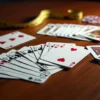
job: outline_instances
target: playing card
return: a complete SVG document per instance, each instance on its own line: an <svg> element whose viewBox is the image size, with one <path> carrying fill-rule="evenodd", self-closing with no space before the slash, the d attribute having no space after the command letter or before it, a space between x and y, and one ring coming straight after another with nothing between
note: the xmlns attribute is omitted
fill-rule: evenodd
<svg viewBox="0 0 100 100"><path fill-rule="evenodd" d="M58 27L52 32L52 36L59 36L59 34L65 30L65 27L61 26L59 27Z"/></svg>
<svg viewBox="0 0 100 100"><path fill-rule="evenodd" d="M8 56L10 60L10 62L9 63L19 66L26 69L35 71L36 72L41 73L45 71L43 70L42 72L42 69L41 69L36 66L34 67L27 64L21 62L17 60L16 61L17 57L16 59L13 54L10 53L13 51L9 51L11 52L6 53L6 56Z"/></svg>
<svg viewBox="0 0 100 100"><path fill-rule="evenodd" d="M47 56L42 56L41 59L51 62L55 64L61 65L67 67L72 68L74 66L85 57L89 54L89 51L81 47L75 46L65 46L62 50L62 48L57 49L59 48L55 49L53 49L47 54L45 55ZM52 56L53 54L53 58Z"/></svg>
<svg viewBox="0 0 100 100"><path fill-rule="evenodd" d="M56 35L59 37L65 37L65 33L66 35L68 31L69 24L64 24L63 23L62 28L65 28L61 30L63 31L61 31Z"/></svg>
<svg viewBox="0 0 100 100"><path fill-rule="evenodd" d="M43 29L43 31L46 30L45 35L47 35L61 37L69 38L74 39L88 41L95 40L100 41L99 36L100 35L94 35L90 33L93 32L94 34L94 31L100 30L100 27L91 25L86 25L72 24L52 24L48 25L50 24L46 25L42 30L40 30L40 34L43 34L41 33L45 34L42 32ZM49 27L51 28L48 28ZM37 33L38 35L38 32Z"/></svg>
<svg viewBox="0 0 100 100"><path fill-rule="evenodd" d="M35 71L35 72L49 74L53 74L47 70L49 70L54 69L59 67L57 66L58 67L52 66L48 66L44 64L40 65L42 64L36 63L31 63L26 60L27 59L22 59L21 55L16 55L15 50L10 50L12 51L9 51L6 55L11 58L10 62L8 62L19 66L26 69ZM24 64L24 62L25 62L25 63ZM31 64L33 65L30 65ZM42 67L42 68L41 69L41 67Z"/></svg>
<svg viewBox="0 0 100 100"><path fill-rule="evenodd" d="M31 66L32 68L31 69L37 68L39 71L41 69L40 66L35 63L34 63L21 55L21 54L18 53L17 50L13 50L15 49L12 50L8 52L7 53L6 55L11 58L17 61L27 65L27 66Z"/></svg>
<svg viewBox="0 0 100 100"><path fill-rule="evenodd" d="M63 70L63 68L54 68L56 69L52 69L48 70L51 74L52 75L58 72Z"/></svg>
<svg viewBox="0 0 100 100"><path fill-rule="evenodd" d="M95 58L100 58L100 45L89 45L91 46L86 46L87 48L91 53L94 57Z"/></svg>
<svg viewBox="0 0 100 100"><path fill-rule="evenodd" d="M17 51L17 52L21 54L23 56L29 60L35 63L37 62L37 60L31 48L29 47L24 47L20 49Z"/></svg>
<svg viewBox="0 0 100 100"><path fill-rule="evenodd" d="M90 33L96 31L100 29L98 26L96 26L88 25L84 27L82 31L81 29L81 31L77 33L77 36L84 39L92 39L91 37L89 38L88 33ZM90 41L91 40L89 40L89 41Z"/></svg>
<svg viewBox="0 0 100 100"><path fill-rule="evenodd" d="M37 58L36 60L35 55L33 59L32 56L30 56L27 52L26 48L22 47L24 48L22 48L16 52L20 53L23 57L24 57L34 63L38 65L38 67L45 69L46 69L46 66L42 65L37 63ZM34 60L34 58L35 58L35 59Z"/></svg>
<svg viewBox="0 0 100 100"><path fill-rule="evenodd" d="M67 43L53 42L47 42L43 51L39 60L37 61L40 63L46 64L49 65L55 66L55 64L51 62L46 61L42 59L41 58L45 55L51 50L53 49L57 49L58 47L62 48L66 45L73 45L74 46L76 44L72 43ZM57 67L59 67L58 65Z"/></svg>
<svg viewBox="0 0 100 100"><path fill-rule="evenodd" d="M6 74L5 75L5 70L2 70L0 67L0 78L13 79L17 79L19 78Z"/></svg>
<svg viewBox="0 0 100 100"><path fill-rule="evenodd" d="M26 47L26 46L18 50L14 50L14 49L9 51L9 52L1 54L0 57L0 78L15 79L21 79L29 81L38 83L42 83L46 81L50 76L62 70L67 67L67 68L71 68L73 67L85 57L90 53L88 50L87 50L82 46L77 46L73 43L69 43L53 42L47 42L46 44L42 44L36 45ZM73 29L77 26L71 25L69 29ZM70 30L67 32L71 33L72 31ZM97 50L96 51L98 54L98 56L99 58L99 54ZM63 25L65 27L67 27L67 23L65 26ZM56 35L60 35L62 34L58 34ZM100 61L99 59L98 57L98 61Z"/></svg>
<svg viewBox="0 0 100 100"><path fill-rule="evenodd" d="M57 30L63 25L61 24L56 24L45 34L51 36L55 36L55 34L54 34L56 30Z"/></svg>
<svg viewBox="0 0 100 100"><path fill-rule="evenodd" d="M50 29L54 27L54 24L47 24L47 25L37 32L37 34L46 35L49 30L52 30Z"/></svg>
<svg viewBox="0 0 100 100"><path fill-rule="evenodd" d="M64 34L60 36L65 37L63 36L69 37L72 33L72 32L76 30L76 25L74 24L69 24L68 26L67 24L67 28L65 25L66 29L63 33Z"/></svg>
<svg viewBox="0 0 100 100"><path fill-rule="evenodd" d="M20 72L9 68L6 66L5 65L6 62L4 60L0 60L0 69L1 67L4 71L5 70L5 74L11 75L11 76L19 78L25 80L38 83L44 83L49 77L50 76L43 77L39 77L32 75L28 75L30 74ZM7 68L5 68L5 67L6 67Z"/></svg>
<svg viewBox="0 0 100 100"><path fill-rule="evenodd" d="M27 65L25 69L25 66L21 66L21 64L18 65L15 60L13 60L6 56L6 54L1 54L0 56L0 60L1 59L5 61L6 61L5 66L9 67L10 68L21 72L24 73L31 74L29 75L40 76L38 77L42 76L43 73L43 76L49 74L49 72L47 72L39 70L35 70L35 67L34 70L30 70Z"/></svg>
<svg viewBox="0 0 100 100"><path fill-rule="evenodd" d="M33 52L37 60L39 59L42 52L44 48L45 44L41 44L39 45L33 46L29 46Z"/></svg>
<svg viewBox="0 0 100 100"><path fill-rule="evenodd" d="M86 33L82 36L86 36L85 37L93 40L100 41L100 30L96 30L96 31Z"/></svg>
<svg viewBox="0 0 100 100"><path fill-rule="evenodd" d="M65 24L62 26L66 29L63 29L60 33L59 35L58 33L59 37L61 36L62 37L67 37L68 38L70 33L71 33L73 26L73 24Z"/></svg>
<svg viewBox="0 0 100 100"><path fill-rule="evenodd" d="M88 41L90 40L84 37L85 36L80 36L79 33L81 30L81 33L84 27L83 25L72 24L70 25L68 31L69 29L69 33L68 34L67 30L65 34L64 32L65 36L63 36L68 38L82 40ZM67 34L66 35L66 33L67 33Z"/></svg>
<svg viewBox="0 0 100 100"><path fill-rule="evenodd" d="M14 31L16 32L9 33L5 35L1 36L0 37L0 47L4 49L9 49L20 44L27 42L36 38L33 36L28 35L24 33L18 31Z"/></svg>
<svg viewBox="0 0 100 100"><path fill-rule="evenodd" d="M66 45L76 46L75 45L74 43L67 43L55 42L47 42L45 45L45 47L42 53L40 58L45 55L50 51L53 49L57 49L58 47L61 48L62 48Z"/></svg>

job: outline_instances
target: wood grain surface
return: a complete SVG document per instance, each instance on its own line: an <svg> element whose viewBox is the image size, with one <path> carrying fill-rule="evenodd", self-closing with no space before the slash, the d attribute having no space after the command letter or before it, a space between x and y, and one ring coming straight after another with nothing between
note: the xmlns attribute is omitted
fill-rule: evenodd
<svg viewBox="0 0 100 100"><path fill-rule="evenodd" d="M59 72L54 75L53 75L43 84L36 84L34 83L21 80L12 80L0 79L0 100L100 100L100 65L95 61L93 57L89 54L88 56L71 69L64 71ZM87 15L96 15L100 16L100 3L98 2L18 2L14 3L1 3L0 6L0 19L4 19L5 20L14 22L19 23L38 15L41 10L46 9L50 9L62 12L66 17L67 13L67 9L75 9L82 10L84 14L84 16ZM16 30L24 32L31 35L36 36L36 39L20 45L13 48L14 49L18 49L24 46L28 46L42 43L46 43L48 41L60 42L71 43L76 43L76 45L84 46L91 45L99 45L100 43L98 42L91 42L81 41L64 38L60 38L47 36L37 35L36 32L43 27L48 23L62 23L85 24L80 21L76 20L58 19L45 19L42 24L36 27L27 28L19 29L10 29L0 30L0 35L6 34L8 33ZM6 50L0 49L0 53L6 52L10 50Z"/></svg>

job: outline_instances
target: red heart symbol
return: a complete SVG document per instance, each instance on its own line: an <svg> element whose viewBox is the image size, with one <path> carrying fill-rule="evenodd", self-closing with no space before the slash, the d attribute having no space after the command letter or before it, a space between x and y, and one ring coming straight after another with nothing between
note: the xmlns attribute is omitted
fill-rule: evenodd
<svg viewBox="0 0 100 100"><path fill-rule="evenodd" d="M0 44L5 44L7 42L3 41L0 41Z"/></svg>
<svg viewBox="0 0 100 100"><path fill-rule="evenodd" d="M7 62L8 61L2 60L0 63L1 64L3 64Z"/></svg>
<svg viewBox="0 0 100 100"><path fill-rule="evenodd" d="M15 39L16 38L11 38L8 40L14 41Z"/></svg>
<svg viewBox="0 0 100 100"><path fill-rule="evenodd" d="M64 44L60 46L62 48L66 45Z"/></svg>
<svg viewBox="0 0 100 100"><path fill-rule="evenodd" d="M0 62L0 64L4 64L4 62Z"/></svg>
<svg viewBox="0 0 100 100"><path fill-rule="evenodd" d="M8 62L6 60L2 60L3 63Z"/></svg>
<svg viewBox="0 0 100 100"><path fill-rule="evenodd" d="M60 47L59 46L59 44L54 47L56 48Z"/></svg>
<svg viewBox="0 0 100 100"><path fill-rule="evenodd" d="M12 45L8 46L11 48L14 46Z"/></svg>
<svg viewBox="0 0 100 100"><path fill-rule="evenodd" d="M99 35L97 36L96 37L96 38L100 38L100 35Z"/></svg>
<svg viewBox="0 0 100 100"><path fill-rule="evenodd" d="M76 51L78 49L74 48L71 48L71 51Z"/></svg>
<svg viewBox="0 0 100 100"><path fill-rule="evenodd" d="M72 62L72 64L75 64L75 62Z"/></svg>
<svg viewBox="0 0 100 100"><path fill-rule="evenodd" d="M17 37L21 38L25 36L24 35L20 35Z"/></svg>
<svg viewBox="0 0 100 100"><path fill-rule="evenodd" d="M11 45L5 48L9 49L13 47L13 45Z"/></svg>
<svg viewBox="0 0 100 100"><path fill-rule="evenodd" d="M66 61L65 60L64 58L60 58L58 59L57 60L57 61L62 62Z"/></svg>
<svg viewBox="0 0 100 100"><path fill-rule="evenodd" d="M73 66L75 63L76 62L72 62L69 66Z"/></svg>

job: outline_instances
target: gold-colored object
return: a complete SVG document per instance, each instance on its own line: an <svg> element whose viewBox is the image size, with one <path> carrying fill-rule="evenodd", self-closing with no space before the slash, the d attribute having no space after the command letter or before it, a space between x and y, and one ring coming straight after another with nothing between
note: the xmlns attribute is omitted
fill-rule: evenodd
<svg viewBox="0 0 100 100"><path fill-rule="evenodd" d="M83 12L79 10L75 10L69 9L68 12L68 17L69 19L73 19L82 20L83 16Z"/></svg>
<svg viewBox="0 0 100 100"><path fill-rule="evenodd" d="M38 16L34 19L29 22L25 23L20 23L18 24L5 21L1 20L0 21L0 28L18 28L31 27L39 25L43 22L44 19L49 18L64 18L64 15L59 12L54 11L50 10L42 10Z"/></svg>

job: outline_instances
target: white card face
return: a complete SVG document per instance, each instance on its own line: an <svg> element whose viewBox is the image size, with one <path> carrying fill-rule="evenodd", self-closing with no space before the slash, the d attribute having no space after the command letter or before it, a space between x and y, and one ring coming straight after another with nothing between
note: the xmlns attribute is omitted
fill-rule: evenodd
<svg viewBox="0 0 100 100"><path fill-rule="evenodd" d="M35 53L31 53L34 51L30 50L32 49L28 47L24 47L18 50L18 52L26 58L31 61L35 63L37 62L37 60L34 54Z"/></svg>
<svg viewBox="0 0 100 100"><path fill-rule="evenodd" d="M37 59L35 57L35 59L31 57L31 56L27 54L27 51L25 47L25 49L23 48L19 50L18 49L18 54L19 52L22 56L23 54L23 58L24 57L33 62L33 63L37 63ZM40 68L45 69L45 66L41 65L42 64L37 64Z"/></svg>
<svg viewBox="0 0 100 100"><path fill-rule="evenodd" d="M54 26L54 24L47 24L47 25L37 32L37 34L46 35L48 31L52 29Z"/></svg>
<svg viewBox="0 0 100 100"><path fill-rule="evenodd" d="M47 42L45 47L39 60L38 61L38 62L49 65L53 65L54 67L55 64L44 60L40 58L45 55L51 50L55 48L61 47L62 48L64 47L62 46L69 45L73 45L74 46L76 44L72 43L61 43L57 42L59 43L55 42Z"/></svg>
<svg viewBox="0 0 100 100"><path fill-rule="evenodd" d="M54 36L59 36L59 34L65 30L65 27L61 26L62 27L57 27L56 30L51 34Z"/></svg>
<svg viewBox="0 0 100 100"><path fill-rule="evenodd" d="M53 66L51 65L56 65L54 64L41 59L39 59L38 62L44 64Z"/></svg>
<svg viewBox="0 0 100 100"><path fill-rule="evenodd" d="M92 46L87 46L87 49L90 51L94 58L100 59L100 45L90 45Z"/></svg>
<svg viewBox="0 0 100 100"><path fill-rule="evenodd" d="M35 37L31 36L21 32L17 31L16 31L14 32L13 32L3 36L0 36L0 47L4 49L9 49L13 47L21 44L29 41L35 39Z"/></svg>
<svg viewBox="0 0 100 100"><path fill-rule="evenodd" d="M65 30L63 34L64 34L63 37L69 37L69 35L72 30L72 24L68 24L70 25L64 25L66 29Z"/></svg>
<svg viewBox="0 0 100 100"><path fill-rule="evenodd" d="M83 25L81 25L73 24L73 28L69 35L69 37L73 37L74 35L78 35L78 31L79 33L81 29L82 31Z"/></svg>
<svg viewBox="0 0 100 100"><path fill-rule="evenodd" d="M88 38L93 40L100 41L100 30L97 30L83 34L83 36L87 37Z"/></svg>
<svg viewBox="0 0 100 100"><path fill-rule="evenodd" d="M8 63L14 64L20 66L21 67L29 70L32 70L39 73L43 73L44 74L47 73L47 74L52 74L51 71L50 72L48 70L51 70L51 69L53 70L53 69L55 69L55 68L59 68L58 66L48 66L44 64L44 65L42 64L42 68L46 69L46 70L43 70L43 69L37 68L40 67L38 65L37 66L34 64L35 67L28 65L28 64L23 63L16 60L17 58L14 57L14 53L13 50L9 51L6 55L8 55L10 58L14 58L10 60L10 62ZM33 65L33 64L32 64ZM46 71L47 70L47 71Z"/></svg>
<svg viewBox="0 0 100 100"><path fill-rule="evenodd" d="M6 74L9 74L9 75L15 76L19 78L26 79L27 78L27 80L30 80L29 78L27 78L27 77L29 77L29 76L32 77L32 79L34 78L34 79L41 79L41 81L43 81L44 82L51 74L47 72L41 73L40 71L38 74L37 72L29 70L23 68L15 65L16 65L12 64L7 61L8 58L6 58L4 59L4 56L3 59L0 57L2 60L0 60L0 64L1 66L4 66L3 70L5 67L8 68L8 70L10 69L10 71L9 72L6 72ZM21 77L18 76L22 75ZM11 72L11 74L8 73ZM20 74L17 76L17 74ZM27 77L25 77L25 74ZM34 80L31 80L31 81L34 81ZM16 73L18 73L16 74ZM23 76L24 75L24 77ZM14 74L14 75L13 75Z"/></svg>
<svg viewBox="0 0 100 100"><path fill-rule="evenodd" d="M40 34L43 33L43 34L52 36L63 37L73 39L82 40L87 41L91 41L92 39L95 40L100 41L100 36L96 35L95 36L92 34L89 33L99 30L100 30L100 27L99 26L87 25L72 24L55 24L51 25L53 24L49 24L46 26L41 30L40 29ZM42 32L46 31L45 32L45 33ZM52 28L49 28L50 27Z"/></svg>
<svg viewBox="0 0 100 100"><path fill-rule="evenodd" d="M6 74L6 70L5 70L0 67L0 78L13 79L19 79L19 78Z"/></svg>
<svg viewBox="0 0 100 100"><path fill-rule="evenodd" d="M62 26L66 29L62 29L64 30L60 32L59 37L68 37L66 36L70 33L68 33L69 27L71 25L64 25Z"/></svg>
<svg viewBox="0 0 100 100"><path fill-rule="evenodd" d="M7 56L13 58L18 61L22 63L32 67L32 70L34 68L41 69L39 65L36 64L22 56L18 53L17 52L17 51L13 49L14 50L9 51L7 54Z"/></svg>
<svg viewBox="0 0 100 100"><path fill-rule="evenodd" d="M3 64L1 64L0 65L0 69L2 66L5 71L5 74L11 75L11 76L19 78L25 80L38 83L44 83L49 77L50 76L44 77L46 78L42 77L38 77L24 73L22 73L18 71L7 68L4 68L7 66L4 66L4 63L3 61ZM0 59L0 63L1 63L1 61Z"/></svg>
<svg viewBox="0 0 100 100"><path fill-rule="evenodd" d="M55 27L54 25L52 29L51 27L51 30L50 30L45 34L51 36L55 36L54 32L60 28L61 26L61 24L55 24Z"/></svg>
<svg viewBox="0 0 100 100"><path fill-rule="evenodd" d="M84 29L84 33L86 33L94 31L100 29L100 27L97 26L87 25L85 31Z"/></svg>
<svg viewBox="0 0 100 100"><path fill-rule="evenodd" d="M88 41L95 40L100 41L100 36L96 35L95 36L92 34L89 33L99 30L100 30L100 27L91 25L86 25L72 24L55 24L51 25L53 24L49 24L46 26L41 30L40 29L40 34L43 33L43 34L52 36L63 37L73 39L81 40ZM52 26L52 28L48 28L51 27ZM42 32L46 31L45 32L45 33Z"/></svg>
<svg viewBox="0 0 100 100"><path fill-rule="evenodd" d="M0 54L0 59L2 59L2 60L7 62L3 64L5 65L4 66L8 67L12 69L20 72L25 73L39 77L42 76L44 76L48 73L49 74L48 72L44 73L46 72L44 71L39 70L41 71L38 70L31 70L27 68L24 67L26 66L16 65L18 64L14 62L16 61L12 60L4 54L2 54L1 56ZM13 62L12 63L12 61L13 61Z"/></svg>
<svg viewBox="0 0 100 100"><path fill-rule="evenodd" d="M31 47L33 51L37 58L38 62L38 63L42 64L43 68L47 70L51 70L52 68L52 70L56 68L60 68L54 64L53 64L49 62L44 61L40 59L39 59L42 52L44 48L45 44L41 44L41 45L34 46L30 46L30 49ZM50 65L50 66L49 67L49 65Z"/></svg>
<svg viewBox="0 0 100 100"><path fill-rule="evenodd" d="M75 46L75 44L73 43L66 43L54 42L47 42L41 56L44 56L45 55L54 48L58 48L59 47L63 48L63 46L68 45ZM41 58L41 57L40 56L40 58Z"/></svg>
<svg viewBox="0 0 100 100"><path fill-rule="evenodd" d="M36 71L34 72L42 73L42 72L40 68L37 67L39 66L36 66L34 67L24 63L23 61L23 63L17 60L16 61L17 57L13 57L15 56L13 52L13 50L12 50L7 53L6 54L9 58L10 59L11 59L9 63L14 64L21 67L26 69ZM33 65L33 64L32 63L32 65ZM35 64L34 63L34 65L35 65Z"/></svg>
<svg viewBox="0 0 100 100"><path fill-rule="evenodd" d="M59 48L56 49L51 50L47 55L42 57L41 59L51 62L57 64L67 67L72 68L74 66L86 56L89 54L89 51L84 49L85 48L74 46L70 47L72 46L65 46L63 49L61 48L58 49L60 50L56 50Z"/></svg>
<svg viewBox="0 0 100 100"><path fill-rule="evenodd" d="M63 70L63 68L55 68L57 69L52 69L48 71L52 74L50 75L52 75L58 72Z"/></svg>
<svg viewBox="0 0 100 100"><path fill-rule="evenodd" d="M66 31L62 34L64 34L63 37L67 37L68 38L82 40L88 41L90 40L82 36L79 36L79 32L81 31L82 32L84 26L82 25L73 24L69 24L67 28L66 27Z"/></svg>
<svg viewBox="0 0 100 100"><path fill-rule="evenodd" d="M38 60L44 48L45 44L39 44L41 45L34 46L30 46L30 47L32 50L37 60Z"/></svg>

